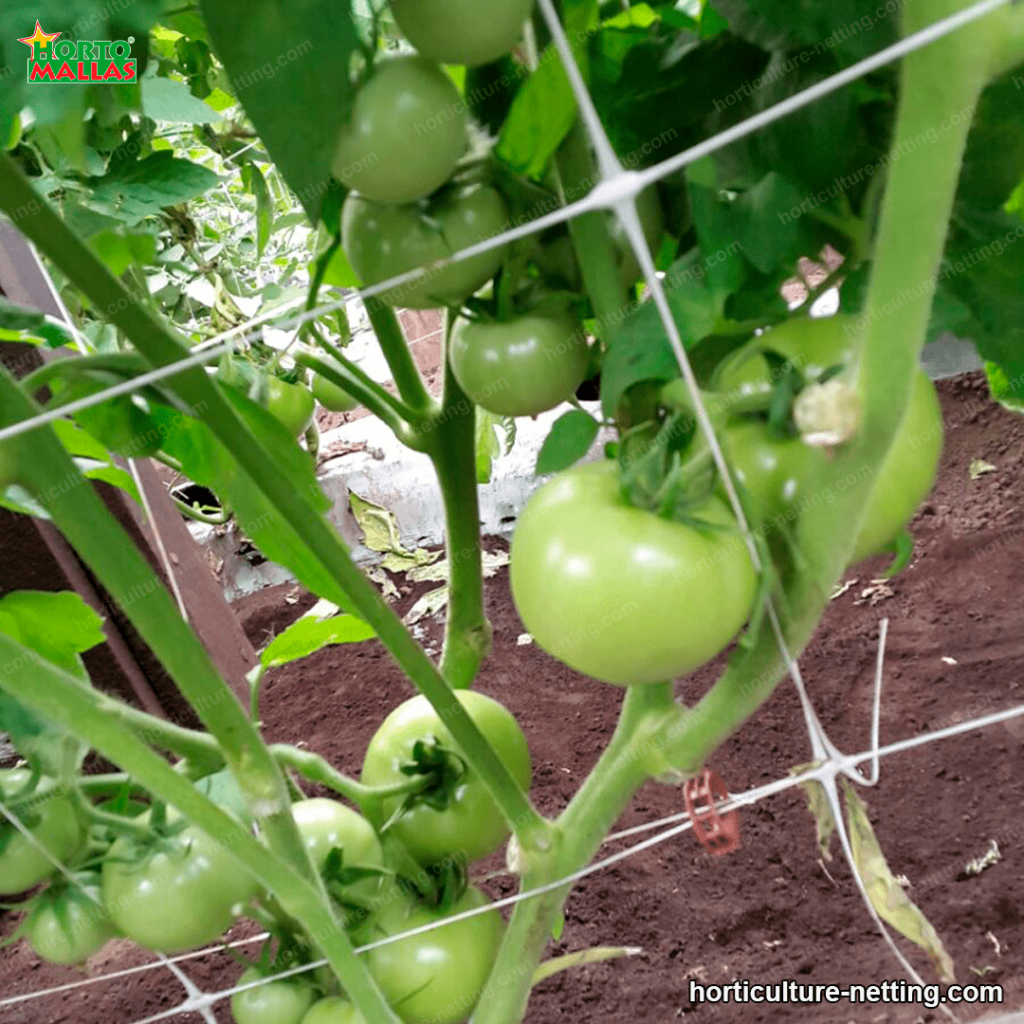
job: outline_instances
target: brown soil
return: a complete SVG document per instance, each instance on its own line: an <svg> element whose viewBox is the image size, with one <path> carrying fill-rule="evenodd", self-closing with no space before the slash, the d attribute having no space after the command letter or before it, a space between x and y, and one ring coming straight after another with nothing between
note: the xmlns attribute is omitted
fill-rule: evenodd
<svg viewBox="0 0 1024 1024"><path fill-rule="evenodd" d="M578 969L541 984L530 1003L530 1024L658 1022L845 1024L909 1024L943 1020L942 1012L914 1006L693 1005L688 982L876 983L903 976L861 902L841 853L827 866L819 862L813 825L800 790L790 790L741 813L743 849L725 858L710 858L688 832L579 883L568 904L563 940L551 953L610 944L643 947L634 959ZM868 747L874 660L881 616L891 618L882 719L883 744L1024 703L1024 625L1019 566L1024 555L1024 422L988 402L982 382L968 377L941 386L949 436L940 481L913 528L919 545L913 565L885 591L861 598L881 565L865 564L847 576L857 582L834 601L802 663L810 692L826 728L840 749L852 752ZM1024 1006L1024 727L1024 721L969 733L884 759L879 787L861 792L890 864L937 929L955 962L958 982L1004 985L1003 1012ZM503 572L488 584L488 606L495 628L495 648L479 687L512 709L530 740L535 766L534 800L549 815L562 809L608 741L622 693L581 678L518 639L522 632ZM272 740L305 742L345 771L357 772L367 740L387 712L411 692L378 644L328 650L269 679L265 694L266 731ZM180 1002L184 993L163 971L5 1007L2 1020L19 1024L128 1024ZM794 691L787 684L712 760L733 792L783 777L811 756ZM309 604L308 597L286 604L287 588L254 596L237 607L247 631L258 647ZM73 971L40 966L21 943L0 960L4 995L38 990L83 976ZM622 827L650 821L682 810L679 790L650 784L622 818ZM185 965L198 984L211 990L229 985L239 971L220 953ZM114 943L89 964L91 978L144 960L125 943ZM978 876L964 876L966 861L984 853L996 839L1003 859ZM680 685L680 697L694 700L714 678L711 667ZM928 961L913 945L897 940L927 982L935 979ZM970 465L979 458L996 470L971 480ZM986 1008L959 1005L962 1020L978 1019ZM511 879L489 883L494 894L512 892Z"/></svg>

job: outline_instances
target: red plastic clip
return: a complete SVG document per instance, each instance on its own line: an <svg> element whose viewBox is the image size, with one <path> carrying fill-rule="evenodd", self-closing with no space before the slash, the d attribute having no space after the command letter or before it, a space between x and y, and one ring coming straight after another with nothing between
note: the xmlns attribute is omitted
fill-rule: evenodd
<svg viewBox="0 0 1024 1024"><path fill-rule="evenodd" d="M687 810L693 822L693 831L700 844L714 856L723 856L740 848L740 834L738 813L733 810L720 817L715 804L715 799L724 800L730 795L720 775L706 768L700 775L684 783L684 794Z"/></svg>

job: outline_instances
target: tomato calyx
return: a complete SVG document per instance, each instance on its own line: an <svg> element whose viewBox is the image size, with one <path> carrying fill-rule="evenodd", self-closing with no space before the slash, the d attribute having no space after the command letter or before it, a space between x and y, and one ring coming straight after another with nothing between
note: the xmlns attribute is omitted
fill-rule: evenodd
<svg viewBox="0 0 1024 1024"><path fill-rule="evenodd" d="M427 780L422 788L409 793L390 820L380 831L385 831L396 819L418 805L424 805L438 811L446 810L456 798L456 792L466 775L468 768L466 761L458 754L444 747L435 736L431 735L416 741L413 746L411 759L398 768L402 774L411 779L422 777Z"/></svg>

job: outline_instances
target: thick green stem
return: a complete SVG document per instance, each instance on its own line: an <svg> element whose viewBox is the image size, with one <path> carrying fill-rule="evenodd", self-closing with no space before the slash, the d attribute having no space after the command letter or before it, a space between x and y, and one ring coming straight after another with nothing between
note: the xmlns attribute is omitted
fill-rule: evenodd
<svg viewBox="0 0 1024 1024"><path fill-rule="evenodd" d="M349 598L355 611L373 628L401 669L431 702L484 783L524 848L547 845L548 823L541 818L436 668L374 585L360 572L335 530L290 483L288 471L243 424L204 370L186 369L166 382L190 408L204 408L204 420L245 472L296 531L297 535ZM172 364L187 355L187 348L160 322L136 304L109 271L32 189L9 157L0 153L0 206L9 212L21 230L122 330L139 352L157 367ZM404 345L394 314L389 320Z"/></svg>
<svg viewBox="0 0 1024 1024"><path fill-rule="evenodd" d="M283 776L255 728L203 646L178 611L173 599L132 541L79 471L50 427L20 435L17 448L26 483L47 506L52 519L152 649L216 741L271 846L312 879L318 878L292 816ZM6 374L0 374L0 422L5 425L32 417L39 409ZM162 722L160 736L169 737L174 727ZM176 737L184 739L184 729Z"/></svg>
<svg viewBox="0 0 1024 1024"><path fill-rule="evenodd" d="M365 304L372 326L390 369L396 386L404 402L417 411L429 411L435 404L427 391L410 349L395 311L376 297L370 297Z"/></svg>
<svg viewBox="0 0 1024 1024"><path fill-rule="evenodd" d="M606 216L601 210L572 219L569 224L570 235L581 267L585 286L593 304L598 323L613 324L620 320L625 301ZM589 148L586 131L582 123L578 121L560 150L559 167L563 181L564 198L570 201L577 201L592 190L599 180Z"/></svg>
<svg viewBox="0 0 1024 1024"><path fill-rule="evenodd" d="M0 634L0 688L43 716L79 736L145 786L149 791L179 809L188 819L225 844L246 871L273 893L287 913L302 923L365 1016L382 1024L400 1024L356 954L349 937L334 915L318 881L307 877L296 867L259 843L243 825L201 794L115 716L111 715L100 695L4 634Z"/></svg>
<svg viewBox="0 0 1024 1024"><path fill-rule="evenodd" d="M422 450L422 442L410 425L407 417L411 411L376 383L360 368L342 355L339 349L329 362L310 353L300 352L295 355L295 362L312 370L329 381L341 387L389 427L403 444L415 450Z"/></svg>
<svg viewBox="0 0 1024 1024"><path fill-rule="evenodd" d="M558 841L547 857L527 859L522 881L524 891L550 884L579 871L593 859L606 835L642 784L650 778L649 757L651 741L672 709L671 688L665 683L628 690L618 725L607 749L558 822ZM533 970L538 964L572 887L567 885L517 905L490 978L506 979L502 985L487 985L473 1018L487 1024L516 1024L523 1019L532 986Z"/></svg>
<svg viewBox="0 0 1024 1024"><path fill-rule="evenodd" d="M429 436L428 453L433 461L445 504L449 577L449 599L445 638L440 671L454 688L469 688L474 681L481 664L491 651L492 630L485 613L479 498L476 474L476 410L474 404L458 384L448 363L446 350L443 407L435 419L436 426ZM452 325L450 313L446 322L446 341Z"/></svg>
<svg viewBox="0 0 1024 1024"><path fill-rule="evenodd" d="M874 481L905 413L914 373L924 341L973 109L984 87L997 32L997 20L991 16L905 58L894 149L902 155L892 163L878 231L872 279L864 314L859 384L863 402L863 425L856 438L823 466L807 492L829 500L808 503L799 520L797 538L804 564L787 594L786 640L794 656L801 652L815 630L831 590L849 561ZM693 771L770 696L786 668L770 631L766 629L755 647L734 657L724 675L692 712L681 713L664 730L659 742L668 760L680 771ZM968 0L922 0L905 8L908 33L965 7ZM919 140L935 134L938 140L924 147Z"/></svg>

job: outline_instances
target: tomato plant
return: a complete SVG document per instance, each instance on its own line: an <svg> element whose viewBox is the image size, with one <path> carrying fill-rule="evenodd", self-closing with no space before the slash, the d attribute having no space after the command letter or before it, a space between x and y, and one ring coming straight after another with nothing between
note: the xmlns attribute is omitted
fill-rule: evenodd
<svg viewBox="0 0 1024 1024"><path fill-rule="evenodd" d="M450 358L453 371L462 388L477 404L491 412L507 416L536 416L573 397L585 377L589 360L589 350L585 332L577 319L567 312L521 316L507 322L477 322L461 319L454 325L450 343Z"/></svg>
<svg viewBox="0 0 1024 1024"><path fill-rule="evenodd" d="M314 374L311 387L312 394L316 401L327 410L340 413L349 412L359 407L359 402L344 389L326 378L319 374Z"/></svg>
<svg viewBox="0 0 1024 1024"><path fill-rule="evenodd" d="M420 56L408 55L385 58L374 67L371 77L356 94L350 123L342 130L332 167L338 180L369 199L384 203L406 203L426 197L447 181L467 147L467 114L456 87L441 68Z"/></svg>
<svg viewBox="0 0 1024 1024"><path fill-rule="evenodd" d="M232 1016L237 1024L302 1024L304 1018L315 1000L315 989L303 975L268 983L233 994L230 1001ZM258 980L265 975L258 967L246 969L236 984L243 986Z"/></svg>
<svg viewBox="0 0 1024 1024"><path fill-rule="evenodd" d="M0 895L12 895L33 887L52 875L56 869L53 862L67 863L78 851L83 841L83 832L71 799L65 796L55 795L34 805L29 812L21 814L33 838L29 838L8 822L0 824ZM0 791L5 801L23 788L30 778L30 772L22 769L10 769L0 772Z"/></svg>
<svg viewBox="0 0 1024 1024"><path fill-rule="evenodd" d="M599 461L564 472L543 486L530 498L514 531L511 556L511 584L516 607L528 631L542 648L583 674L616 685L650 683L683 675L716 656L734 637L749 616L756 591L756 575L729 509L715 497L691 512L694 519L708 524L704 528L668 520L626 502L621 492L615 463ZM644 643L636 643L642 622Z"/></svg>
<svg viewBox="0 0 1024 1024"><path fill-rule="evenodd" d="M491 854L508 835L508 827L479 775L467 764L446 805L439 808L421 800L400 813L389 828L411 855L425 865L451 858L473 861ZM413 761L416 744L434 739L448 750L462 755L449 730L431 704L422 695L404 702L387 717L369 743L363 764L362 782L372 786L387 786L408 778L402 769ZM529 787L531 776L530 760L526 740L514 717L494 699L472 691L458 691L456 696L523 790ZM385 800L381 815L385 822L402 808L402 797Z"/></svg>
<svg viewBox="0 0 1024 1024"><path fill-rule="evenodd" d="M302 1024L365 1024L365 1019L351 1002L341 997L328 997L315 1003L302 1020Z"/></svg>
<svg viewBox="0 0 1024 1024"><path fill-rule="evenodd" d="M470 1015L491 970L505 929L504 921L496 910L372 949L367 954L369 968L388 1000L406 1024L458 1024ZM391 902L379 915L376 926L382 935L395 935L442 920L446 917L487 906L489 901L483 893L471 886L447 913L400 898Z"/></svg>
<svg viewBox="0 0 1024 1024"><path fill-rule="evenodd" d="M102 899L118 931L147 949L167 953L181 952L213 941L232 925L240 907L256 894L258 886L249 874L239 869L230 850L198 828L190 826L171 838L158 841L157 846L139 851L129 836L115 841L102 867Z"/></svg>
<svg viewBox="0 0 1024 1024"><path fill-rule="evenodd" d="M441 193L425 205L388 206L354 195L347 197L342 213L342 244L354 270L368 286L435 263L467 247L494 236L507 228L508 210L498 191L486 186L466 186ZM382 293L386 303L417 309L429 309L447 305L458 306L495 275L504 260L505 246L500 247L440 269L432 270L420 278Z"/></svg>
<svg viewBox="0 0 1024 1024"><path fill-rule="evenodd" d="M101 949L117 933L101 901L99 885L86 883L81 886L65 887L63 883L46 890L35 899L27 919L25 933L36 955L49 962L62 965L81 964Z"/></svg>
<svg viewBox="0 0 1024 1024"><path fill-rule="evenodd" d="M457 0L453 3L442 0L393 0L391 10L400 29L420 54L439 63L475 66L491 62L506 54L518 40L533 5L533 0L506 0L502 3L483 6L470 0Z"/></svg>

